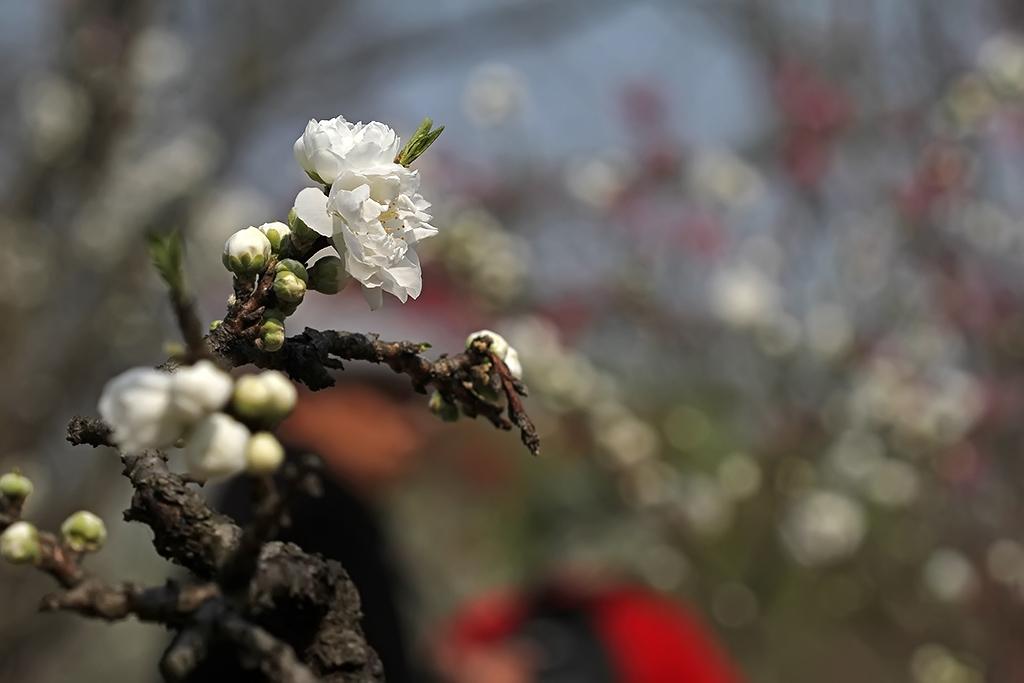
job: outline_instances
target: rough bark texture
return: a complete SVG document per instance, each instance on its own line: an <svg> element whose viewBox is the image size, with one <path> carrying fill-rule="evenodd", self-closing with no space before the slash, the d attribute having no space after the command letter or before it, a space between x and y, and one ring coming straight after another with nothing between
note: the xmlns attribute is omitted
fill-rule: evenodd
<svg viewBox="0 0 1024 683"><path fill-rule="evenodd" d="M145 523L154 533L154 547L161 556L212 583L144 589L131 584L109 585L87 575L65 592L46 597L43 609L65 609L108 620L134 615L140 619L162 623L180 631L164 657L160 670L168 680L203 681L224 677L237 681L239 666L256 680L287 681L321 680L342 683L367 683L384 680L382 665L361 631L359 593L340 563L306 553L293 544L258 542L258 555L243 580L224 581L226 570L238 571L238 556L252 551L240 526L210 509L194 484L169 471L162 453L149 451L137 455L123 454L124 473L136 490L124 519ZM108 445L110 429L100 421L75 418L68 427L68 439L72 444ZM295 481L301 481L303 474L297 471Z"/></svg>
<svg viewBox="0 0 1024 683"><path fill-rule="evenodd" d="M88 574L56 536L42 533L40 568L50 573L66 590L43 599L43 610L67 610L102 619L137 618L164 624L177 632L160 663L160 672L169 681L254 681L368 683L385 680L381 662L362 632L359 592L339 563L302 551L298 546L271 541L279 527L288 495L315 490L315 467L303 462L285 465L282 491L271 477L258 480L253 522L244 529L209 507L193 481L169 471L163 453L148 450L140 454L122 454L124 473L135 490L124 520L144 523L153 531L153 547L163 557L193 573L194 584L143 588L128 583L110 584ZM490 349L491 340L485 335L474 340L464 352L430 361L422 355L429 344L381 341L376 335L308 329L290 338L275 354L262 351L258 332L264 309L274 305L273 265L254 283L235 282L235 297L220 328L201 339L185 296L172 297L188 346L186 359L209 357L226 366L252 365L278 369L315 390L333 385L332 370L341 369L343 359L380 363L409 376L415 390L424 394L430 386L469 417L483 416L501 429L519 428L523 442L535 455L540 448L537 434L519 399L527 390ZM68 440L75 445L111 446L111 428L98 419L74 418L68 426ZM21 506L0 510L0 527L18 520ZM164 368L173 370L173 359Z"/></svg>
<svg viewBox="0 0 1024 683"><path fill-rule="evenodd" d="M233 334L226 322L208 338L216 356L228 359L234 365L253 364L259 367L278 369L315 391L335 385L331 370L343 369L343 361L362 361L386 365L394 371L408 376L415 391L423 393L432 385L448 401L459 405L464 415L472 418L483 416L498 428L508 430L518 426L524 444L536 455L539 451L540 443L535 427L522 407L519 397L527 393L524 385L510 375L503 362L489 352L490 338L482 337L465 351L454 355L443 355L433 362L422 355L429 345L407 341L381 341L379 335L307 328L300 334L287 339L282 349L273 353L262 352L244 334ZM480 387L489 387L499 395L504 395L510 418L505 418L503 405L480 394Z"/></svg>

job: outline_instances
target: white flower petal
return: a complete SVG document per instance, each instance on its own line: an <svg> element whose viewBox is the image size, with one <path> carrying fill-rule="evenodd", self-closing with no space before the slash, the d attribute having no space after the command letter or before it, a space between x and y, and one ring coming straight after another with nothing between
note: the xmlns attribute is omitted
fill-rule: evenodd
<svg viewBox="0 0 1024 683"><path fill-rule="evenodd" d="M201 360L191 366L180 368L171 377L171 395L174 408L184 422L195 422L210 413L221 409L229 401L233 388L233 382L230 376L208 360Z"/></svg>
<svg viewBox="0 0 1024 683"><path fill-rule="evenodd" d="M327 197L317 188L305 188L298 193L295 200L294 209L297 218L313 231L330 238L334 232L334 222L327 210Z"/></svg>
<svg viewBox="0 0 1024 683"><path fill-rule="evenodd" d="M185 459L188 470L192 475L202 479L213 479L227 477L243 471L247 465L245 453L250 434L247 427L224 413L215 413L208 416L198 423L188 438L185 449Z"/></svg>
<svg viewBox="0 0 1024 683"><path fill-rule="evenodd" d="M172 378L170 374L153 369L140 367L131 369L110 380L103 389L98 407L101 416L112 428L112 439L124 452L136 452L150 448L163 448L171 445L182 435L184 424L174 407L172 399Z"/></svg>
<svg viewBox="0 0 1024 683"><path fill-rule="evenodd" d="M383 293L381 287L367 287L362 287L362 292L371 310L377 310L381 308L383 304Z"/></svg>

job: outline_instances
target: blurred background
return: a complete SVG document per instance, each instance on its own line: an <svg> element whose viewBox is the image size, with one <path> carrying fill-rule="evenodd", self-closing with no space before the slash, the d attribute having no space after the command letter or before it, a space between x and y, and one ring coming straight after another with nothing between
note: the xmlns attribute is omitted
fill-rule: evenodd
<svg viewBox="0 0 1024 683"><path fill-rule="evenodd" d="M443 425L426 410L426 400L385 369L353 364L338 380L334 446L350 486L376 510L402 580L401 605L415 656L429 662L439 624L474 596L569 571L625 578L687 603L750 681L769 683L861 682L968 683L1024 681L1024 423L1024 38L1024 7L1014 0L634 0L447 0L437 3L72 0L0 0L0 310L4 389L0 394L0 466L22 468L37 484L26 514L51 529L76 508L90 507L107 519L112 539L92 567L113 579L160 581L172 570L153 553L145 527L117 523L130 494L113 452L73 450L63 442L63 426L74 413L92 414L103 381L131 365L158 363L177 331L144 250L147 231L182 227L204 318L220 318L231 285L218 260L224 238L241 227L284 218L304 179L291 146L310 117L386 121L405 137L425 115L447 129L418 163L441 235L424 244L424 291L419 300L370 313L355 287L333 298L312 294L292 322L430 341L436 351L459 350L467 333L485 326L500 332L519 350L544 453L532 459L514 436L468 420ZM149 626L35 614L47 577L0 566L0 680L151 680L165 634Z"/></svg>

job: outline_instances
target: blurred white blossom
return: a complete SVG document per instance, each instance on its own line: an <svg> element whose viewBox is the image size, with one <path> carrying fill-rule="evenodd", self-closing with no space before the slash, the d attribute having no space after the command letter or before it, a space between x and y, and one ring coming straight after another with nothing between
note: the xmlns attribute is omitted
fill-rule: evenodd
<svg viewBox="0 0 1024 683"><path fill-rule="evenodd" d="M493 126L501 124L520 112L524 105L527 95L527 88L525 79L519 71L506 64L488 63L477 66L470 74L463 95L463 108L468 118L474 123L480 126Z"/></svg>
<svg viewBox="0 0 1024 683"><path fill-rule="evenodd" d="M711 303L713 312L725 322L736 327L747 327L767 322L777 315L781 296L778 284L758 270L748 266L739 266L722 269L715 273L711 285Z"/></svg>
<svg viewBox="0 0 1024 683"><path fill-rule="evenodd" d="M929 591L938 599L947 602L959 602L967 598L977 587L977 578L973 567L968 559L959 551L949 548L941 548L932 552L925 562L923 569L923 580Z"/></svg>
<svg viewBox="0 0 1024 683"><path fill-rule="evenodd" d="M1007 33L999 33L985 40L978 52L977 62L980 69L998 89L1012 95L1018 95L1024 93L1024 42L1019 35Z"/></svg>
<svg viewBox="0 0 1024 683"><path fill-rule="evenodd" d="M172 445L182 434L186 425L184 417L176 408L173 399L171 374L150 368L139 367L131 369L111 379L104 387L98 406L101 417L112 428L112 440L125 452L135 452L151 448L160 448Z"/></svg>
<svg viewBox="0 0 1024 683"><path fill-rule="evenodd" d="M224 413L214 413L202 419L189 434L184 450L185 460L189 473L203 480L222 478L238 474L247 468L247 448L250 437L250 431L245 425Z"/></svg>
<svg viewBox="0 0 1024 683"><path fill-rule="evenodd" d="M88 122L92 107L88 94L81 86L57 74L46 73L35 75L23 85L18 95L22 118L28 131L29 140L36 157L44 162L56 157L78 140Z"/></svg>
<svg viewBox="0 0 1024 683"><path fill-rule="evenodd" d="M721 149L707 149L698 151L689 168L687 179L691 190L697 197L725 206L747 206L757 200L763 193L763 182L757 169L729 150Z"/></svg>
<svg viewBox="0 0 1024 683"><path fill-rule="evenodd" d="M154 88L170 83L185 73L189 65L189 49L179 34L162 28L149 28L140 33L133 43L130 56L132 73L136 81L143 87Z"/></svg>
<svg viewBox="0 0 1024 683"><path fill-rule="evenodd" d="M996 581L1020 591L1022 597L1024 597L1024 545L1012 539L1004 538L991 543L986 553L986 568L989 575Z"/></svg>
<svg viewBox="0 0 1024 683"><path fill-rule="evenodd" d="M790 507L782 523L781 534L786 548L798 563L812 567L827 565L848 558L858 550L867 530L867 520L862 506L856 500L837 492L826 490L811 490L800 495Z"/></svg>

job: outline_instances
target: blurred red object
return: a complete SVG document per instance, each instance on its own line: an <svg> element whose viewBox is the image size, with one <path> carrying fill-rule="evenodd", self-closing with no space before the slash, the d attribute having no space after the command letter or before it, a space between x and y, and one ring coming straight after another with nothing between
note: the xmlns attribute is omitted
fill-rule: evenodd
<svg viewBox="0 0 1024 683"><path fill-rule="evenodd" d="M827 170L831 160L833 147L839 134L853 118L853 105L846 93L836 84L827 80L811 66L792 60L782 62L775 79L775 96L784 126L782 156L786 167L794 181L805 187L812 187L818 184Z"/></svg>
<svg viewBox="0 0 1024 683"><path fill-rule="evenodd" d="M542 632L545 636L525 645L523 635L530 631L530 624L541 619L552 620L553 615L573 615L565 623L584 624L596 639L599 649L575 660L591 667L603 655L606 669L604 678L591 672L592 679L620 683L739 683L742 679L712 637L691 615L675 602L644 588L630 585L587 587L554 585L533 593L495 593L473 600L455 616L445 633L442 644L442 670L464 672L470 662L474 667L486 659L481 653L491 652L494 661L502 661L502 672L521 671L520 677L509 675L505 680L517 682L582 680L576 670L546 675L537 671L537 666L509 664L517 649L527 659L532 648L534 662L544 659L535 652L555 641L563 641L550 647L562 651L558 656L565 662L565 641L548 625ZM455 674L453 681L467 680Z"/></svg>

